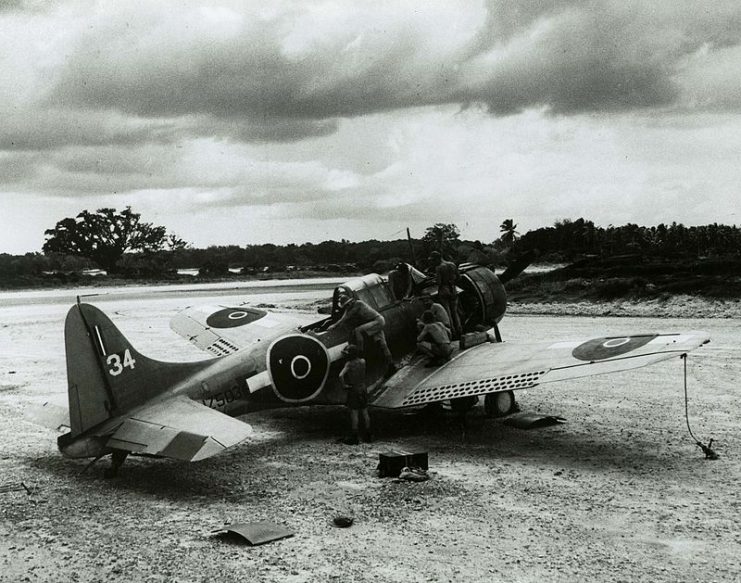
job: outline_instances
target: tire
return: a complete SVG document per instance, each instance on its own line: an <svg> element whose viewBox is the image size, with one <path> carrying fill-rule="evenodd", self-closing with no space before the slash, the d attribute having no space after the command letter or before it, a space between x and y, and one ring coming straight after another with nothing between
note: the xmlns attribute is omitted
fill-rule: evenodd
<svg viewBox="0 0 741 583"><path fill-rule="evenodd" d="M515 411L516 407L516 401L513 391L503 391L505 392L490 393L485 396L484 405L485 412L488 417L503 417Z"/></svg>

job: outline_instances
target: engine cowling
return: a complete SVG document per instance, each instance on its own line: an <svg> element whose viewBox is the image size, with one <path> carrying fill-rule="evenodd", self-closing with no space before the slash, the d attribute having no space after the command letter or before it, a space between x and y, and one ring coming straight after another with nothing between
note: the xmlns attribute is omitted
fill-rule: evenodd
<svg viewBox="0 0 741 583"><path fill-rule="evenodd" d="M506 292L502 283L495 273L486 267L472 264L464 264L459 267L460 273L458 284L463 291L458 298L465 317L463 324L465 330L472 330L481 325L488 327L500 322L505 314L507 306Z"/></svg>
<svg viewBox="0 0 741 583"><path fill-rule="evenodd" d="M317 397L324 387L327 379L330 367L330 359L326 347L318 340L311 336L300 334L295 334L280 338L271 344L267 353L267 366L274 392L278 398L287 403L306 403Z"/></svg>

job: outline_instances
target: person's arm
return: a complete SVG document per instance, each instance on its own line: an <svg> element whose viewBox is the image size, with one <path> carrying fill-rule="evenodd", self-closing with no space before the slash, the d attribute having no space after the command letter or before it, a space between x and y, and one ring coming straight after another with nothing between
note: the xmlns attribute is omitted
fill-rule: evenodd
<svg viewBox="0 0 741 583"><path fill-rule="evenodd" d="M336 328L344 324L345 324L349 317L349 312L350 312L352 308L346 308L343 313L343 314L339 320L333 324L328 327L327 330L331 330Z"/></svg>
<svg viewBox="0 0 741 583"><path fill-rule="evenodd" d="M346 382L344 376L345 378L345 376L349 370L349 360L344 366L342 370L339 374L339 378L345 388L349 386Z"/></svg>
<svg viewBox="0 0 741 583"><path fill-rule="evenodd" d="M450 335L447 329L443 324L437 322L431 325L430 335L432 339L435 344L445 344L450 342Z"/></svg>
<svg viewBox="0 0 741 583"><path fill-rule="evenodd" d="M420 342L424 341L429 331L428 326L430 325L426 324L425 324L420 332L417 337L417 341Z"/></svg>

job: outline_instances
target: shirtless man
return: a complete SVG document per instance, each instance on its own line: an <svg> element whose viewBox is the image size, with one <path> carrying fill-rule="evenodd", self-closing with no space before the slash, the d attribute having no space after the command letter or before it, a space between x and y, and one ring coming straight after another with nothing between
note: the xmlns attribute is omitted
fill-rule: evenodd
<svg viewBox="0 0 741 583"><path fill-rule="evenodd" d="M350 412L352 434L346 439L342 441L348 445L358 445L361 435L360 426L360 420L363 419L364 431L363 437L365 441L372 441L365 374L366 374L366 361L361 357L357 346L349 343L342 352L348 359L339 375L340 380L347 391L347 399L346 404Z"/></svg>
<svg viewBox="0 0 741 583"><path fill-rule="evenodd" d="M417 337L417 348L419 352L432 358L428 366L438 366L449 360L453 351L450 341L450 334L447 328L441 323L435 320L433 313L428 310L423 313L421 318L424 325Z"/></svg>
<svg viewBox="0 0 741 583"><path fill-rule="evenodd" d="M388 273L388 284L394 301L400 301L412 295L413 281L407 264L402 262L397 264L393 270Z"/></svg>
<svg viewBox="0 0 741 583"><path fill-rule="evenodd" d="M437 298L440 304L444 306L450 319L452 333L454 338L458 338L461 333L461 325L458 313L458 303L456 282L458 278L458 268L454 263L444 260L439 252L433 251L430 256L430 262L435 268L436 281L438 286L438 291Z"/></svg>
<svg viewBox="0 0 741 583"><path fill-rule="evenodd" d="M450 333L450 320L447 312L443 306L432 298L432 296L425 296L423 299L424 308L432 313L436 321L442 323L448 330ZM420 320L417 321L419 331L425 324Z"/></svg>

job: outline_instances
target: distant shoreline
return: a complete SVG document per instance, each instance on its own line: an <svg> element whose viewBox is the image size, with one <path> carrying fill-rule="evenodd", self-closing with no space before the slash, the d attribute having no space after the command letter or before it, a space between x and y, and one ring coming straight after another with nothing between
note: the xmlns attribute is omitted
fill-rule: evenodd
<svg viewBox="0 0 741 583"><path fill-rule="evenodd" d="M720 299L686 295L677 295L667 298L634 300L570 301L566 298L558 301L509 301L507 315L575 316L594 317L688 318L741 319L741 299Z"/></svg>
<svg viewBox="0 0 741 583"><path fill-rule="evenodd" d="M741 297L714 298L698 294L664 293L658 296L613 298L609 299L585 299L567 290L544 290L539 283L529 281L527 277L510 291L507 313L513 315L611 317L696 318L741 319ZM202 295L217 287L236 289L243 285L257 283L261 286L285 285L288 280L306 280L318 284L332 280L340 282L362 275L361 273L307 272L276 272L267 277L263 275L237 275L230 277L198 277L183 275L170 278L134 279L111 278L107 276L81 276L67 282L49 279L29 281L27 286L16 280L13 285L0 280L0 291L5 297L24 292L46 292L76 290L92 292L122 288L178 286L193 286L194 295ZM300 309L304 306L293 306Z"/></svg>

